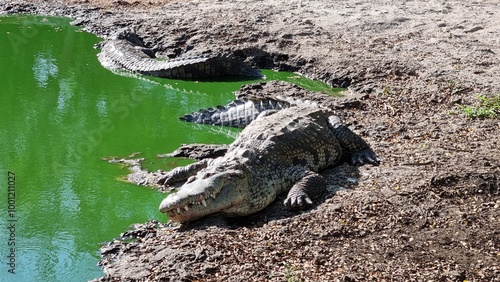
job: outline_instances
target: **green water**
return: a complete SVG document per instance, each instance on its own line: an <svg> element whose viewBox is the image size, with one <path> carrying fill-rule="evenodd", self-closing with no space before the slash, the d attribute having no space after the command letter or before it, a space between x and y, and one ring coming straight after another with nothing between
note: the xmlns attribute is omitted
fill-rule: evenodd
<svg viewBox="0 0 500 282"><path fill-rule="evenodd" d="M102 157L116 156L125 157L134 152L143 152L148 169L169 169L186 162L179 159L155 159L156 155L174 150L182 143L230 143L239 130L182 123L177 118L185 113L212 105L228 103L234 97L232 93L242 85L254 81L220 82L192 82L117 75L101 67L96 58L97 51L91 47L101 39L69 25L66 18L22 17L0 17L0 169L2 192L0 203L0 219L1 281L83 281L102 276L102 271L96 264L99 258L98 251L101 242L112 240L132 224L155 219L161 221L168 220L156 209L165 195L146 188L136 186L117 180L127 173L127 169L102 161ZM268 78L310 83L294 74L265 71Z"/></svg>

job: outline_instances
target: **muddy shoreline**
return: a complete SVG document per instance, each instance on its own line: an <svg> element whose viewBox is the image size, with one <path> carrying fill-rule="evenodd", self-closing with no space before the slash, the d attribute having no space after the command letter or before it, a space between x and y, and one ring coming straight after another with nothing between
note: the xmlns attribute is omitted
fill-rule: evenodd
<svg viewBox="0 0 500 282"><path fill-rule="evenodd" d="M100 262L106 274L100 281L354 281L362 280L395 281L500 281L500 154L500 119L470 119L463 115L457 105L475 105L478 95L500 95L500 3L493 1L464 2L406 1L396 3L387 0L350 2L318 0L289 1L286 5L279 1L154 1L150 4L122 1L32 1L8 0L0 3L0 14L25 13L68 16L87 30L104 38L122 27L133 27L146 44L170 56L216 52L231 52L257 67L293 71L327 82L333 86L348 87L353 105L339 108L345 121L373 147L384 161L379 167L363 167L356 171L346 164L325 172L331 192L317 207L303 212L283 212L279 203L250 218L234 220L211 218L185 226L172 227L168 224L151 222L138 225L124 236L138 239L130 244L116 240L102 249L106 257ZM271 93L286 91L290 95L304 95L302 91L274 83L266 89ZM347 181L353 174L357 179L354 184Z"/></svg>

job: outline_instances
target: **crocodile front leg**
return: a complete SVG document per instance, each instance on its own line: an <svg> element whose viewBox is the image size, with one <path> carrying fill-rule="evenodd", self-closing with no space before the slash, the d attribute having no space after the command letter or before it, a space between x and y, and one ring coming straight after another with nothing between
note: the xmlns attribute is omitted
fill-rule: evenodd
<svg viewBox="0 0 500 282"><path fill-rule="evenodd" d="M206 168L208 163L209 159L205 159L198 162L185 166L175 168L168 172L163 178L158 181L158 184L162 185L167 186L177 183L186 181L189 177L193 176L198 172L204 168Z"/></svg>
<svg viewBox="0 0 500 282"><path fill-rule="evenodd" d="M294 184L290 190L286 199L284 202L284 205L289 208L298 208L296 207L304 208L308 205L310 205L314 202L310 198L316 199L323 194L326 190L326 182L323 176L315 172L311 171L307 171L303 177Z"/></svg>

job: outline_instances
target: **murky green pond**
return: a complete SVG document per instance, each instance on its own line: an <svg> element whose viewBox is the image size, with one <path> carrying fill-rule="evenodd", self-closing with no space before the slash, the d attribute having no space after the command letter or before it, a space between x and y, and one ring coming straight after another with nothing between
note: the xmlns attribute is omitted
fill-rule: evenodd
<svg viewBox="0 0 500 282"><path fill-rule="evenodd" d="M235 96L231 93L249 81L227 82L190 82L141 78L116 75L101 67L96 58L97 51L91 47L100 40L94 35L83 32L70 25L66 18L22 17L0 17L0 168L2 191L0 202L0 219L3 227L0 233L1 267L0 281L85 281L103 275L97 266L99 243L111 240L132 224L155 219L163 222L167 218L156 209L165 195L149 189L128 184L118 180L128 170L101 160L102 157L115 156L125 157L134 152L143 152L147 167L169 169L184 161L175 159L158 160L153 157L158 154L172 151L182 143L227 143L232 141L238 130L217 128L180 122L177 117L187 112L212 105L227 103ZM275 73L268 71L266 75L275 79L285 79L307 84L311 82L290 73Z"/></svg>

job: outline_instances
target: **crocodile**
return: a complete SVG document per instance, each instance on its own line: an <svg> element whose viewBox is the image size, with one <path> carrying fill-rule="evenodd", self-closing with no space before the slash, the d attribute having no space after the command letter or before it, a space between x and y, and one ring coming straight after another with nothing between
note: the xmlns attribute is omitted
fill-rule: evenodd
<svg viewBox="0 0 500 282"><path fill-rule="evenodd" d="M217 54L169 59L160 58L156 57L155 49L145 47L142 40L130 29L126 29L118 32L100 44L101 51L98 55L98 59L104 67L113 71L128 71L145 75L167 78L182 79L193 79L236 76L261 77L260 71L245 63L241 58L228 54Z"/></svg>
<svg viewBox="0 0 500 282"><path fill-rule="evenodd" d="M287 106L280 110L264 110L251 122L243 130L233 143L229 145L224 155L213 159L204 159L189 165L173 169L160 179L159 184L168 187L181 185L177 191L168 195L160 204L160 211L167 214L172 221L182 222L191 221L212 214L218 213L229 217L246 216L260 211L274 201L279 194L289 191L283 205L290 208L305 208L326 191L325 178L318 173L337 164L346 156L353 165L379 164L379 158L364 140L349 129L331 110L313 105L300 104L292 105L282 102ZM249 112L240 112L243 117ZM238 106L236 102L232 107ZM236 118L241 121L246 119Z"/></svg>

